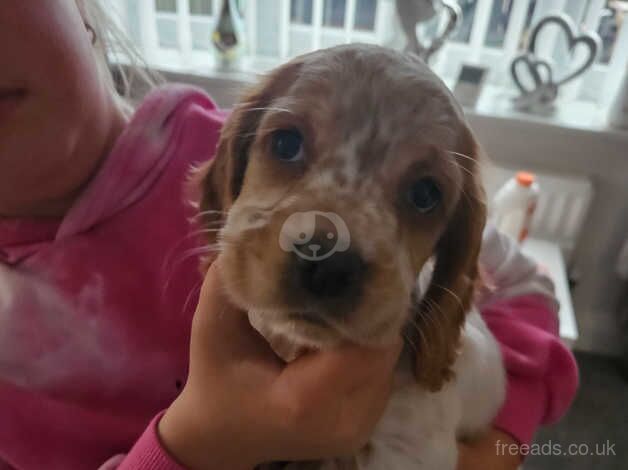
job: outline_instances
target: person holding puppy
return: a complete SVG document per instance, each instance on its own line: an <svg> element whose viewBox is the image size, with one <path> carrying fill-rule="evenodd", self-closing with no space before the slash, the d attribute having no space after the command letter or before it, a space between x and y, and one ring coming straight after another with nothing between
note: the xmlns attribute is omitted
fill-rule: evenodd
<svg viewBox="0 0 628 470"><path fill-rule="evenodd" d="M184 203L190 168L212 157L225 115L199 90L177 85L154 90L134 111L118 93L106 61L111 28L95 0L5 0L0 3L0 63L8 65L0 70L0 433L0 468L24 470L90 468L115 469L250 468L263 461L309 459L348 453L361 445L374 427L386 402L401 343L384 351L352 346L305 356L287 365L279 361L246 321L246 315L230 305L221 288L220 261L211 266L204 282L199 273L199 242L188 221L195 211ZM578 385L574 360L556 337L555 310L538 311L507 298L482 312L502 345L509 379L507 400L492 432L478 442L461 444L461 468L517 468L519 455L496 455L494 442L528 442L539 424L556 419L566 411ZM527 340L511 342L512 334Z"/></svg>

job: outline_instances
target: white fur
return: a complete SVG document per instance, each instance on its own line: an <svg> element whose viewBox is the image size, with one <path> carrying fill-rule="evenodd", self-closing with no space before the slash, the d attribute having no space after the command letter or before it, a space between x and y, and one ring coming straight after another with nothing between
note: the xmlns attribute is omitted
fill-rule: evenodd
<svg viewBox="0 0 628 470"><path fill-rule="evenodd" d="M468 437L487 429L502 403L505 395L505 374L498 345L477 311L469 312L462 335L460 355L454 365L455 378L436 393L428 392L414 381L409 353L402 355L396 374L396 383L388 405L367 446L350 460L333 460L321 462L315 468L311 462L305 463L294 462L283 468L290 470L348 470L455 470L457 463L457 438Z"/></svg>

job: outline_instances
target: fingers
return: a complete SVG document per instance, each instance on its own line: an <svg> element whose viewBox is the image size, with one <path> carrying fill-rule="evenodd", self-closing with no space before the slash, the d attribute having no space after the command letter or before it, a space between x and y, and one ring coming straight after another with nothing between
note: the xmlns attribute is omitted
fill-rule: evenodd
<svg viewBox="0 0 628 470"><path fill-rule="evenodd" d="M378 349L349 345L332 350L304 355L286 366L280 363L266 342L251 326L245 313L232 304L225 290L220 274L219 260L209 268L203 284L193 326L191 352L191 370L200 382L208 381L207 387L219 380L230 380L247 390L257 390L256 395L266 404L262 411L280 421L278 427L290 435L294 429L300 429L323 449L328 449L332 453L349 451L368 436L381 415L389 395L394 368L400 354L402 342L400 337L392 346Z"/></svg>
<svg viewBox="0 0 628 470"><path fill-rule="evenodd" d="M228 307L232 309L235 309L228 297L221 275L220 260L218 259L210 265L203 281L199 297L198 309L215 311L217 307Z"/></svg>
<svg viewBox="0 0 628 470"><path fill-rule="evenodd" d="M401 349L401 338L395 344L384 349L373 349L352 345L344 346L334 350L314 353L305 355L295 360L286 367L278 381L282 387L289 387L304 395L321 393L325 387L333 393L349 393L366 384L378 381L387 381L398 359Z"/></svg>
<svg viewBox="0 0 628 470"><path fill-rule="evenodd" d="M390 394L393 372L401 347L399 343L388 348L379 350L353 346L347 346L337 350L310 354L287 365L274 384L273 401L278 408L277 413L287 416L286 428L309 430L313 439L328 444L331 454L341 455L357 449L370 434L381 415Z"/></svg>
<svg viewBox="0 0 628 470"><path fill-rule="evenodd" d="M203 282L199 297L198 305L194 317L193 332L202 332L203 337L208 341L215 338L237 338L241 332L245 330L248 322L245 313L234 306L227 295L220 274L220 268L218 262L214 262L210 267Z"/></svg>

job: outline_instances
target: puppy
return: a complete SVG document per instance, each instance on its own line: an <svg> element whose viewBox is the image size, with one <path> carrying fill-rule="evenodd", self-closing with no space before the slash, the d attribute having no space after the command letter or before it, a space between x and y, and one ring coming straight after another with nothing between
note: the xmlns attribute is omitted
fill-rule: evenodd
<svg viewBox="0 0 628 470"><path fill-rule="evenodd" d="M289 469L455 469L457 458L456 441L486 429L504 398L504 372L496 343L472 305L485 212L484 196L478 173L479 148L464 119L462 111L444 84L417 58L373 45L345 45L300 56L270 73L239 102L223 128L215 159L202 171L202 215L205 225L221 230L208 242L220 244L226 288L234 303L248 311L250 320L283 359L290 360L305 350L332 348L345 341L371 346L391 344L402 332L407 344L397 368L395 386L387 408L368 445L350 459L288 464Z"/></svg>

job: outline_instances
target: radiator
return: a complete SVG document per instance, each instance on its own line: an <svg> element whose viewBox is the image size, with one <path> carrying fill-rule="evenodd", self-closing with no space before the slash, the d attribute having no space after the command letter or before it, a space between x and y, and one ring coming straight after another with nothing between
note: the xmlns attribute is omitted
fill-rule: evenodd
<svg viewBox="0 0 628 470"><path fill-rule="evenodd" d="M568 262L572 254L593 197L593 187L590 180L581 176L561 174L552 174L526 167L525 171L530 171L536 174L540 190L540 196L532 222L530 232L531 237L547 240L556 243L560 246ZM489 164L483 170L484 183L486 188L490 214L492 197L503 184L519 170L502 167Z"/></svg>

